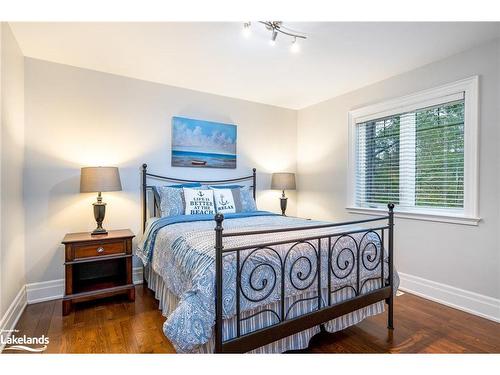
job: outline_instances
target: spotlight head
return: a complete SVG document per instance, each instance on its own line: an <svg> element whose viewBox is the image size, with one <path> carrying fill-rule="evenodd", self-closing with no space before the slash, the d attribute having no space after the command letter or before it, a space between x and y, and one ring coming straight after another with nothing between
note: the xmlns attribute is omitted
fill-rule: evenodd
<svg viewBox="0 0 500 375"><path fill-rule="evenodd" d="M272 31L271 41L270 39L270 44L274 46L276 44L276 40L278 33L274 28Z"/></svg>
<svg viewBox="0 0 500 375"><path fill-rule="evenodd" d="M294 38L294 39L291 45L290 49L292 53L298 53L300 50L300 46L298 42L297 38Z"/></svg>
<svg viewBox="0 0 500 375"><path fill-rule="evenodd" d="M244 37L248 38L249 37L251 36L251 22L248 22L244 23L242 32Z"/></svg>

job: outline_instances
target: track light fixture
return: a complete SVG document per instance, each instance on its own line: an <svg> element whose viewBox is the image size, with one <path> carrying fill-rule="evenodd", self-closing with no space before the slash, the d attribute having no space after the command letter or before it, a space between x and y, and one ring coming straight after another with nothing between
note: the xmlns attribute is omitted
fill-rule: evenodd
<svg viewBox="0 0 500 375"><path fill-rule="evenodd" d="M269 43L273 46L275 45L277 40L278 34L281 34L288 37L293 38L290 48L291 52L296 53L300 51L300 47L298 42L300 38L304 40L308 37L305 34L291 29L283 25L283 21L257 21L261 24L265 26L267 30L271 31L271 37ZM249 37L251 33L251 22L246 22L243 26L243 34L245 37Z"/></svg>

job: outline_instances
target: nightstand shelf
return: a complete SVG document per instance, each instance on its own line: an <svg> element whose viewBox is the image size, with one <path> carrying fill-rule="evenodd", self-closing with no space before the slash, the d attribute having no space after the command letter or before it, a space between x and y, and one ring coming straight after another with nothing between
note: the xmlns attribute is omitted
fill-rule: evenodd
<svg viewBox="0 0 500 375"><path fill-rule="evenodd" d="M74 288L74 294L77 294L91 292L113 288L126 285L126 280L122 279L112 276L105 277L98 277L93 279L83 280L78 281L78 288Z"/></svg>
<svg viewBox="0 0 500 375"><path fill-rule="evenodd" d="M65 246L65 295L63 299L63 315L68 315L75 303L126 293L130 301L135 301L135 291L132 279L132 243L133 233L129 230L116 230L104 235L92 235L88 233L79 233L67 234L62 242Z"/></svg>

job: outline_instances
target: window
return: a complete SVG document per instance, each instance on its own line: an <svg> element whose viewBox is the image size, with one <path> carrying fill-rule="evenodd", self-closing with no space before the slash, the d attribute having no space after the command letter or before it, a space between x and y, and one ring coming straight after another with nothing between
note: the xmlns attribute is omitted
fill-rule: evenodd
<svg viewBox="0 0 500 375"><path fill-rule="evenodd" d="M397 214L404 217L472 224L477 224L477 116L477 76L452 84L350 112L349 202L348 207L352 212L369 213L385 210L388 202L395 203Z"/></svg>

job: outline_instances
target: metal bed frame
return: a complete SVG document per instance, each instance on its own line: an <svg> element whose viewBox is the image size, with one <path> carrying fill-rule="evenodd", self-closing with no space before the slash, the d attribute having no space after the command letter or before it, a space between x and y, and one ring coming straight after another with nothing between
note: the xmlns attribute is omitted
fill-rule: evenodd
<svg viewBox="0 0 500 375"><path fill-rule="evenodd" d="M249 351L318 325L324 330L324 323L380 301L385 301L388 306L388 329L393 329L394 298L393 262L394 244L394 204L388 203L388 216L353 221L297 227L224 233L223 228L224 215L215 214L215 255L216 279L215 308L216 314L214 331L215 345L215 353L240 353ZM223 284L223 257L232 253L236 261L236 337L228 340L223 340L222 288ZM258 267L268 267L273 276L272 280L267 279L261 280L261 285L256 285L250 280L249 286L254 291L261 292L267 287L271 286L269 291L262 297L254 300L246 294L241 284L242 271L250 257L260 251L266 251L279 259L279 269L270 264L261 262L250 271L250 279ZM254 199L256 195L256 168L251 175L238 178L218 180L189 180L157 175L147 172L147 164L142 164L143 229L145 228L147 217L147 191L155 186L147 184L147 178L178 183L189 183L196 182L213 185L250 181ZM229 248L224 248L224 238L260 235L283 232L298 231L304 234L294 239L269 242ZM279 310L264 309L252 315L242 318L240 309L242 297L254 302L263 301L271 295L277 286L281 288ZM241 333L241 323L263 312L273 313L278 323L247 333ZM317 286L317 296L296 301L286 308L285 279L298 291L307 290L316 282ZM386 223L361 229L353 229L325 235L308 235L307 230L386 221ZM297 302L317 299L317 310L289 319L288 314ZM315 267L309 258L301 256L293 261L290 255L300 243L314 251ZM356 276L356 286L346 285L333 290L332 275L339 279L345 279L354 272ZM349 287L354 293L354 297L338 303L333 303L332 294ZM327 250L327 285L322 285L321 268L321 253ZM305 260L309 263L309 271L305 275L300 272L293 274L293 268L299 259ZM375 270L380 263L380 276L368 278L363 281L360 276L361 267L369 271ZM380 280L380 287L365 293L363 288L369 280ZM384 278L384 251L387 233L388 265L388 278ZM288 244L289 247L283 258L274 247ZM153 193L153 209L155 215L159 206L159 197ZM327 288L327 302L323 302L321 292L323 288ZM342 247L341 239L349 241L353 248ZM294 284L294 275L299 281L306 282L306 287ZM365 252L370 248L376 252L374 256ZM328 244L328 249L322 249L322 240ZM353 234L363 235L359 241L354 238ZM288 278L285 272L287 265L290 266ZM379 240L373 242L369 234ZM276 285L280 274L280 285ZM243 258L241 254L249 254Z"/></svg>

